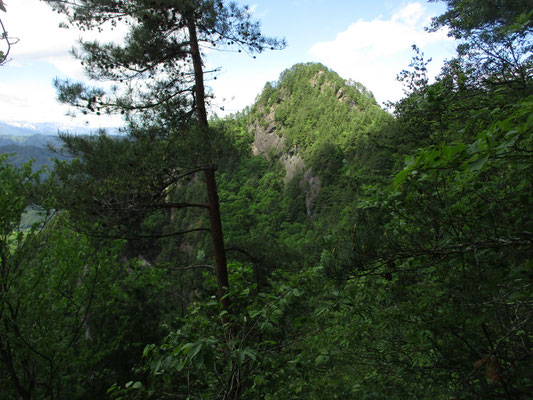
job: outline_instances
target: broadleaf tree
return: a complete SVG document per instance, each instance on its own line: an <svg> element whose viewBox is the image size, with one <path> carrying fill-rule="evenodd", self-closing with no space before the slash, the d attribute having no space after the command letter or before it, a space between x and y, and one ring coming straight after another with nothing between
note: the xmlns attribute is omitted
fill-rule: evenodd
<svg viewBox="0 0 533 400"><path fill-rule="evenodd" d="M527 0L504 0L500 1L490 0L477 1L469 0L442 0L447 6L447 10L441 15L433 19L430 30L437 30L446 26L449 35L459 40L458 55L471 82L489 89L495 90L503 86L518 94L522 94L527 88L533 74L532 44L533 24L533 9Z"/></svg>

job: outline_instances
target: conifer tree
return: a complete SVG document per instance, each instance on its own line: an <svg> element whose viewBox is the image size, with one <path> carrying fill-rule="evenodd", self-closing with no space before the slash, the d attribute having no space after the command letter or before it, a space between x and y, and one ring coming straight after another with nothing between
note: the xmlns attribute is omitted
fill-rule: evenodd
<svg viewBox="0 0 533 400"><path fill-rule="evenodd" d="M225 310L229 308L229 299L224 295L228 284L227 268L215 175L216 166L212 163L213 143L208 124L202 48L218 49L242 52L252 55L267 49L278 49L284 47L284 41L261 36L259 23L252 21L248 8L242 8L233 3L226 4L219 0L45 0L57 11L66 15L70 24L81 30L95 29L101 30L106 23L114 27L120 24L128 24L129 30L123 44L91 42L81 42L81 50L77 55L91 78L102 81L117 81L126 84L126 89L122 91L117 90L107 93L101 89L67 81L57 82L60 100L80 108L85 113L119 112L125 115L131 125L145 125L155 123L165 130L185 130L195 123L200 152L197 161L202 167L205 177L211 233L215 256L219 297Z"/></svg>

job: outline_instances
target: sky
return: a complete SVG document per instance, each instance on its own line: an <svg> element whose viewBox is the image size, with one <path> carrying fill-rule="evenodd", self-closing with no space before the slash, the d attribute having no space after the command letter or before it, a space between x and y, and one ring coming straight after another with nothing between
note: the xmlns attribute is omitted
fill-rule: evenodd
<svg viewBox="0 0 533 400"><path fill-rule="evenodd" d="M286 39L287 47L283 50L267 51L253 58L243 53L208 51L205 60L207 68L219 68L217 79L208 81L207 85L215 96L211 111L221 116L239 111L253 103L267 81L277 81L281 72L297 63L308 62L320 62L344 78L360 82L373 92L380 104L400 99L403 93L401 84L396 81L397 74L407 67L414 54L411 48L414 43L430 58L429 73L433 76L439 72L444 60L452 57L456 46L443 30L431 34L424 30L434 16L441 14L445 9L443 4L418 1L388 0L252 0L241 4L248 4L254 18L261 21L263 35ZM49 6L38 0L5 0L7 13L0 12L0 17L10 36L18 38L18 43L11 47L10 61L0 68L0 121L11 123L56 123L66 127L73 126L103 127L120 125L119 117L68 117L68 107L59 103L53 83L54 79L86 80L82 67L70 52L80 38L80 33L73 29L58 28L63 17L52 12ZM120 40L126 31L119 29L102 34L92 33L83 37L88 39L97 38L102 41Z"/></svg>

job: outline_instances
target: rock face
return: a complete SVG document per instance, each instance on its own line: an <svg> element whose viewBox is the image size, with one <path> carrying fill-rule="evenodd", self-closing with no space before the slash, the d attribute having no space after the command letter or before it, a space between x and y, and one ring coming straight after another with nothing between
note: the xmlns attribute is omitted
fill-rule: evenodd
<svg viewBox="0 0 533 400"><path fill-rule="evenodd" d="M300 154L299 155L296 148L281 156L278 161L283 165L286 172L285 179L286 183L299 176L303 177L299 184L304 189L305 195L305 203L308 216L313 216L317 198L320 192L320 178L312 173L311 169L306 167L305 162ZM252 147L252 151L254 155L261 155L268 159L274 154L278 154L282 153L286 142L284 137L278 135L274 118L274 111L272 110L267 116L268 125L266 129L261 126L256 122L251 128L253 130L254 140Z"/></svg>
<svg viewBox="0 0 533 400"><path fill-rule="evenodd" d="M317 198L320 192L321 186L321 182L319 177L312 174L312 170L310 168L304 173L303 180L306 195L305 202L308 216L312 216L314 214L316 203Z"/></svg>
<svg viewBox="0 0 533 400"><path fill-rule="evenodd" d="M253 124L250 130L253 132L254 140L252 146L252 151L254 155L262 155L269 159L272 151L279 153L285 148L285 139L283 136L279 136L277 126L274 117L274 111L272 108L269 113L265 116L266 128L265 128L257 121Z"/></svg>
<svg viewBox="0 0 533 400"><path fill-rule="evenodd" d="M285 183L291 180L298 175L303 173L305 170L305 163L301 155L291 152L291 153L283 155L280 159L281 164L284 166L286 172Z"/></svg>

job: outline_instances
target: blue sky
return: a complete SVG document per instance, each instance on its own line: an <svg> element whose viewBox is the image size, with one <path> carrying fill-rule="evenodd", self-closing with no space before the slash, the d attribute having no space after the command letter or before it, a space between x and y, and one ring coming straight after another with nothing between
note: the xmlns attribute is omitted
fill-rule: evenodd
<svg viewBox="0 0 533 400"><path fill-rule="evenodd" d="M253 59L244 54L209 51L207 55L207 67L221 67L217 79L207 82L216 96L212 107L219 115L240 110L253 102L267 81L276 81L282 71L299 62L321 62L345 78L361 82L374 93L379 102L399 99L402 94L401 85L395 81L396 74L407 67L412 56L411 45L416 43L432 61L430 72L436 74L442 65L443 59L453 56L455 44L442 32L430 34L422 29L429 24L431 17L442 13L444 5L419 1L277 0L258 0L242 3L249 5L255 18L261 20L264 35L285 38L288 44L286 50L266 52ZM0 69L0 122L56 122L65 125L88 125L93 127L117 125L117 119L99 118L74 118L65 116L68 109L56 101L56 94L52 84L54 77L84 79L83 71L78 63L69 53L80 33L58 28L61 17L52 13L48 6L37 0L6 0L7 13L0 15L10 35L21 39L12 49L11 61ZM118 40L123 32L106 33L106 39Z"/></svg>

